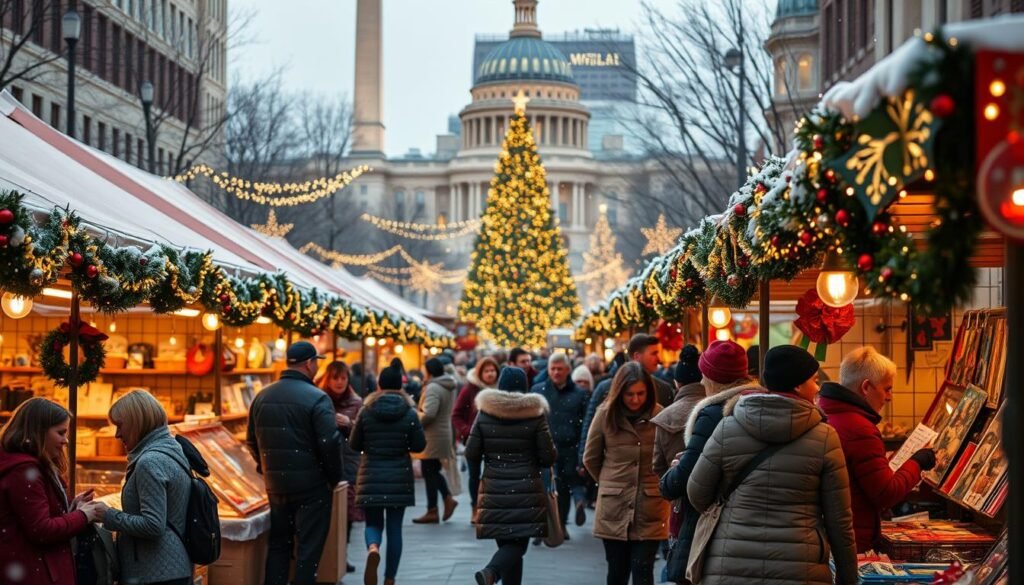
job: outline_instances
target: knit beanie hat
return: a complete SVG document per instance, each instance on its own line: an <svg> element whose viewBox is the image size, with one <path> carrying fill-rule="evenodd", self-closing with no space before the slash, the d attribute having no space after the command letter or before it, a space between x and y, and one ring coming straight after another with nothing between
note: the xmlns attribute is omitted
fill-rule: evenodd
<svg viewBox="0 0 1024 585"><path fill-rule="evenodd" d="M425 364L425 368L428 374L432 377L439 377L445 375L445 363L438 358L430 358Z"/></svg>
<svg viewBox="0 0 1024 585"><path fill-rule="evenodd" d="M688 344L680 351L679 358L674 371L674 381L681 387L692 383L696 383L701 381L702 374L698 366L698 361L700 357L700 352L694 345Z"/></svg>
<svg viewBox="0 0 1024 585"><path fill-rule="evenodd" d="M775 392L791 392L798 386L815 376L820 368L819 362L803 348L791 345L783 345L772 348L767 352L762 377L764 385L768 390Z"/></svg>
<svg viewBox="0 0 1024 585"><path fill-rule="evenodd" d="M512 366L508 366L501 370L497 385L499 390L510 392L524 393L529 392L527 376L523 370L517 367Z"/></svg>
<svg viewBox="0 0 1024 585"><path fill-rule="evenodd" d="M378 383L379 388L383 390L398 390L402 389L402 381L403 375L401 371L391 365L382 370L379 376Z"/></svg>
<svg viewBox="0 0 1024 585"><path fill-rule="evenodd" d="M593 388L593 382L594 384L593 376L589 369L585 365L581 365L574 369L571 375L571 380L574 382L585 380L589 382L591 388Z"/></svg>
<svg viewBox="0 0 1024 585"><path fill-rule="evenodd" d="M714 341L700 356L698 366L701 373L709 379L720 384L727 384L747 377L748 363L745 350L738 344L730 340Z"/></svg>

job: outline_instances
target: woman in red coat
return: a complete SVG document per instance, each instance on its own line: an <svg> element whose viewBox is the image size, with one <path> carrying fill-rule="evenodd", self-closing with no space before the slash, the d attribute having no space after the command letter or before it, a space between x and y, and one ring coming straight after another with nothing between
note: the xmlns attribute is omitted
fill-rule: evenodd
<svg viewBox="0 0 1024 585"><path fill-rule="evenodd" d="M32 398L19 406L8 423L0 431L0 534L4 535L0 553L0 582L24 585L74 585L76 581L75 568L71 544L73 537L84 531L98 516L103 504L93 501L91 492L82 493L69 502L64 481L68 466L65 450L68 440L70 413L58 404L42 398Z"/></svg>
<svg viewBox="0 0 1024 585"><path fill-rule="evenodd" d="M495 389L499 373L498 363L492 357L484 357L479 360L474 369L467 374L467 384L460 390L453 408L452 417L452 423L458 441L466 444L477 415L475 400L478 393L483 389ZM475 519L477 495L481 476L481 469L479 465L475 465L470 462L468 466L469 472L469 491Z"/></svg>

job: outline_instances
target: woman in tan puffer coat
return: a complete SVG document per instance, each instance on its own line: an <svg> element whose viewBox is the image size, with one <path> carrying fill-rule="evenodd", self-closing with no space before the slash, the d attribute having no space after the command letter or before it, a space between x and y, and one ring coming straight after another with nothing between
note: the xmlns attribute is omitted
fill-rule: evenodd
<svg viewBox="0 0 1024 585"><path fill-rule="evenodd" d="M809 584L832 585L833 577L829 567L830 552L835 558L837 585L852 585L858 582L848 475L838 433L824 422L824 416L812 401L818 389L814 378L819 364L809 353L795 346L778 346L767 353L763 380L771 393L740 396L726 404L725 415L706 445L689 480L687 490L690 501L701 513L712 505L739 471L765 447L783 445L752 471L726 501L717 526L705 552L704 570L699 585L756 584L786 585Z"/></svg>

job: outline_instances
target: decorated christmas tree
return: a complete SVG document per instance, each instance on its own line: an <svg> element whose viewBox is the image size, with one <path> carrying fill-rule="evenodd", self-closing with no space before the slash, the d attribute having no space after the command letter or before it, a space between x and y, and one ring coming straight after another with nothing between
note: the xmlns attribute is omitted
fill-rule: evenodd
<svg viewBox="0 0 1024 585"><path fill-rule="evenodd" d="M569 269L567 253L563 247L559 228L552 213L546 177L528 121L524 116L525 100L520 95L496 165L480 229L471 258L470 267L459 309L460 319L474 322L484 338L502 346L543 347L548 329L569 326L581 314L576 287Z"/></svg>
<svg viewBox="0 0 1024 585"><path fill-rule="evenodd" d="M600 214L590 241L590 249L584 252L583 276L579 279L587 284L587 305L592 306L609 296L611 292L620 286L627 280L629 273L622 256L616 249L616 238L607 219L606 206L602 204L599 208Z"/></svg>

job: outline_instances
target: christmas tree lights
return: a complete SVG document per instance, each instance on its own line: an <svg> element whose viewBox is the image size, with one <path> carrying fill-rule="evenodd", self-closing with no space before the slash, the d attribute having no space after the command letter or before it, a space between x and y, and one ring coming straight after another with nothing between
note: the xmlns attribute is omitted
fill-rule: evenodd
<svg viewBox="0 0 1024 585"><path fill-rule="evenodd" d="M587 280L595 280L587 286L587 306L592 306L606 297L628 278L629 272L621 255L616 249L616 238L607 219L607 208L602 204L599 208L599 216L590 240L590 249L583 253L584 263L583 267L585 275L594 274L601 274L602 278ZM583 276L579 276L577 282L583 282Z"/></svg>

